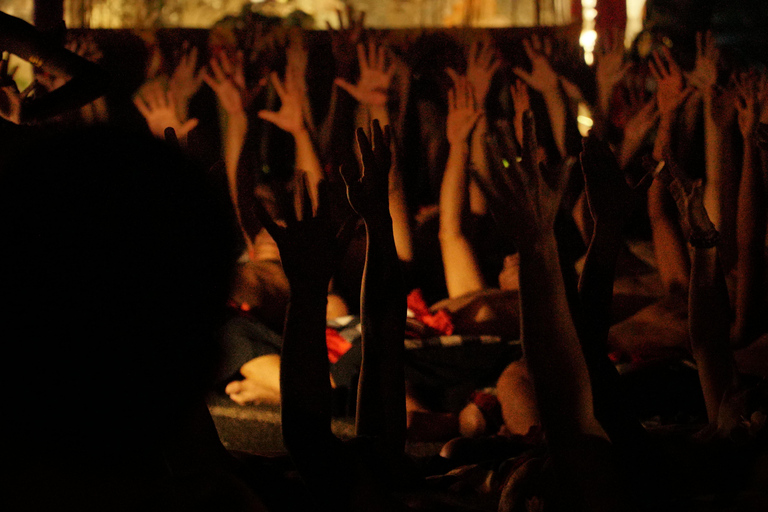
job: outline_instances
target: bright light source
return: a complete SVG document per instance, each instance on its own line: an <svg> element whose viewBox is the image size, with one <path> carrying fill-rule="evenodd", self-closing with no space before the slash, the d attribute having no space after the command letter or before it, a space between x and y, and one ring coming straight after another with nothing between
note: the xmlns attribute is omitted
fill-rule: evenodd
<svg viewBox="0 0 768 512"><path fill-rule="evenodd" d="M591 30L583 30L580 36L579 42L582 47L589 48L594 48L597 38L597 31L589 29Z"/></svg>

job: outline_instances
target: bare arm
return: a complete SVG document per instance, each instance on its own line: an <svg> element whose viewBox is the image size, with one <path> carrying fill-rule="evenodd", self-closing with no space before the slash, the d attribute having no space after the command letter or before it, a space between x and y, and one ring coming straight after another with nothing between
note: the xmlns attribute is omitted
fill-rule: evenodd
<svg viewBox="0 0 768 512"><path fill-rule="evenodd" d="M254 239L260 226L252 218L251 204L243 204L243 199L253 195L252 190L239 190L238 184L239 164L240 157L248 128L248 122L244 107L245 84L241 60L233 63L223 52L211 58L210 67L212 74L204 71L202 77L205 82L216 94L218 101L226 116L226 122L224 142L224 160L230 197L249 252L251 252ZM225 73L225 69L229 69L231 73Z"/></svg>
<svg viewBox="0 0 768 512"><path fill-rule="evenodd" d="M312 192L313 203L317 204L316 189L323 176L322 168L314 148L314 144L306 124L301 90L300 85L304 79L295 75L295 68L289 65L286 69L285 81L281 82L277 74L273 72L270 77L273 85L281 101L280 111L274 112L265 110L259 111L259 117L272 123L292 135L296 146L295 166L298 170L306 172Z"/></svg>
<svg viewBox="0 0 768 512"><path fill-rule="evenodd" d="M496 52L490 40L487 36L485 40L476 40L471 45L467 59L467 70L466 79L473 89L476 104L480 110L485 110L488 96L493 79L501 64L500 60L496 58ZM487 117L481 116L471 133L470 146L470 153L471 165L482 176L488 176L489 171L485 148L485 141L488 131ZM474 181L469 182L469 194L470 208L473 214L481 215L486 213L486 207L484 197ZM454 71L450 77L457 76Z"/></svg>
<svg viewBox="0 0 768 512"><path fill-rule="evenodd" d="M741 180L738 191L737 230L737 285L735 301L735 322L732 334L732 341L737 346L746 346L764 333L767 325L764 317L766 296L765 289L766 282L765 255L766 223L766 184L763 178L760 162L761 156L757 142L757 131L759 112L759 87L768 89L764 78L758 82L758 78L753 75L746 75L739 80L739 96L737 103L739 127L744 141ZM767 154L762 153L763 160Z"/></svg>
<svg viewBox="0 0 768 512"><path fill-rule="evenodd" d="M388 99L397 67L384 46L371 41L367 45L357 44L357 52L360 75L356 83L352 83L342 78L337 78L334 83L358 101L360 107L364 109L366 121L378 120L383 125L389 125ZM411 221L406 202L402 176L397 153L395 153L395 163L389 178L389 202L398 256L403 261L411 261L413 256L411 229ZM395 139L395 147L399 145L399 141Z"/></svg>
<svg viewBox="0 0 768 512"><path fill-rule="evenodd" d="M388 127L382 130L378 121L374 121L372 145L361 128L357 132L358 143L363 163L363 171L361 177L345 168L344 178L350 203L365 222L367 237L366 260L361 293L361 313L363 356L358 392L356 427L357 435L379 437L393 467L399 463L404 453L406 427L405 404L405 378L403 368L406 302L404 283L396 251L388 205L388 174L391 164L391 135Z"/></svg>
<svg viewBox="0 0 768 512"><path fill-rule="evenodd" d="M581 308L579 335L584 356L589 369L596 417L612 441L624 449L641 450L645 433L643 428L628 406L619 375L607 354L608 332L611 324L613 288L617 258L624 246L622 236L623 227L636 197L640 192L631 189L608 145L590 133L590 138L584 139L581 160L590 212L594 222L594 228L579 283L579 292ZM642 192L651 176L647 176L638 187Z"/></svg>
<svg viewBox="0 0 768 512"><path fill-rule="evenodd" d="M466 167L470 153L468 140L472 131L482 114L482 110L476 106L472 88L465 78L457 75L454 81L456 86L449 92L449 110L447 122L447 136L450 146L450 150L441 186L439 207L440 211L440 227L439 236L447 288L450 297L457 297L486 288L475 253L466 235L466 223L469 212L469 179Z"/></svg>
<svg viewBox="0 0 768 512"><path fill-rule="evenodd" d="M285 324L280 369L281 408L283 440L300 474L315 497L337 508L346 502L349 492L344 481L338 479L338 474L346 474L353 467L345 457L341 443L331 432L332 399L325 331L325 317L328 285L344 245L344 236L337 236L337 227L329 218L327 190L323 181L318 188L319 203L314 215L306 178L300 182L298 197L300 204L297 212L293 210L293 201L286 198L285 226L280 226L272 219L264 206L257 202L257 211L260 219L279 247L283 268L289 281L291 294Z"/></svg>
<svg viewBox="0 0 768 512"><path fill-rule="evenodd" d="M566 135L568 114L565 95L562 89L559 78L549 62L548 56L551 52L551 43L547 40L542 44L538 37L534 36L531 40L523 40L523 45L532 67L530 73L519 67L512 70L531 87L543 96L547 109L553 136L557 150L563 159L567 154Z"/></svg>

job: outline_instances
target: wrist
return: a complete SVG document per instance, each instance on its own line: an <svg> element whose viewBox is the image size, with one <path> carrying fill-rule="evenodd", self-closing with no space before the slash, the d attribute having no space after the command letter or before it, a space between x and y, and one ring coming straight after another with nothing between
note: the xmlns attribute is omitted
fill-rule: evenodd
<svg viewBox="0 0 768 512"><path fill-rule="evenodd" d="M556 240L554 235L554 231L550 229L551 230L540 231L528 234L525 239L520 241L519 250L521 258L525 256L534 257L538 257L542 254L557 248Z"/></svg>
<svg viewBox="0 0 768 512"><path fill-rule="evenodd" d="M228 126L235 128L240 128L247 127L248 121L244 111L240 110L238 111L227 111L227 120Z"/></svg>
<svg viewBox="0 0 768 512"><path fill-rule="evenodd" d="M298 127L290 131L291 134L297 142L311 140L309 133L306 126L303 120Z"/></svg>
<svg viewBox="0 0 768 512"><path fill-rule="evenodd" d="M383 126L389 123L389 118L387 109L385 105L368 105L369 110L371 119L378 119Z"/></svg>
<svg viewBox="0 0 768 512"><path fill-rule="evenodd" d="M459 138L454 140L448 139L449 145L449 152L457 156L468 156L470 151L470 147L467 138Z"/></svg>

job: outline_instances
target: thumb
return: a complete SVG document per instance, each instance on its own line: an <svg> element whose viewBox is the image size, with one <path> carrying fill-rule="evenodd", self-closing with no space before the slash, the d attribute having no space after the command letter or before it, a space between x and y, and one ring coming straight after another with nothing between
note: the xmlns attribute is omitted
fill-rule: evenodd
<svg viewBox="0 0 768 512"><path fill-rule="evenodd" d="M192 118L185 122L179 129L179 137L183 137L189 133L193 129L198 125L199 121L197 118Z"/></svg>

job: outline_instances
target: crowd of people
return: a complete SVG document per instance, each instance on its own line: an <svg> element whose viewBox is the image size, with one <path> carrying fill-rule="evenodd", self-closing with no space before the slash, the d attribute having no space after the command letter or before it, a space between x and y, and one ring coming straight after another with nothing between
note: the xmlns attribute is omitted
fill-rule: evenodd
<svg viewBox="0 0 768 512"><path fill-rule="evenodd" d="M768 72L723 47L713 32L696 32L692 55L682 55L667 37L646 35L627 51L620 32L600 34L594 65L588 68L570 44L535 29L514 42L495 31L438 31L402 35L367 30L362 13L339 12L339 28L316 33L262 19L245 27L229 20L211 29L207 49L185 44L167 59L148 35L146 78L131 100L146 126L133 127L109 110L110 76L97 64L102 55L93 39L41 34L22 21L0 13L0 48L34 64L38 80L20 92L5 56L0 67L0 194L2 253L3 380L10 431L2 442L3 460L10 471L2 492L13 510L495 510L767 510L768 320ZM226 452L204 402L209 392L226 393L235 403L281 405L283 439L291 461ZM405 453L408 440L448 440L438 457L415 461ZM331 430L332 415L355 414L355 438L339 440ZM213 91L219 120L195 116L194 98ZM338 411L340 392L355 397L347 411ZM582 138L577 121L589 111L589 134Z"/></svg>

